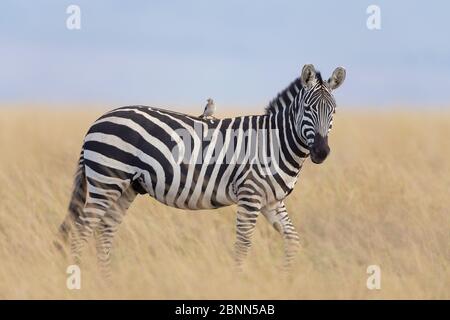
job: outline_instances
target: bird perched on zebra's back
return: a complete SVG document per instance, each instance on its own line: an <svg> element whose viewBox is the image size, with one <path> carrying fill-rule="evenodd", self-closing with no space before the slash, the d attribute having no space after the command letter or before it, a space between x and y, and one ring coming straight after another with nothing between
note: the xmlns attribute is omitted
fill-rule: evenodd
<svg viewBox="0 0 450 320"><path fill-rule="evenodd" d="M206 105L203 113L200 117L200 118L207 119L216 119L213 115L215 111L215 105L213 99L209 98L207 99L207 103Z"/></svg>

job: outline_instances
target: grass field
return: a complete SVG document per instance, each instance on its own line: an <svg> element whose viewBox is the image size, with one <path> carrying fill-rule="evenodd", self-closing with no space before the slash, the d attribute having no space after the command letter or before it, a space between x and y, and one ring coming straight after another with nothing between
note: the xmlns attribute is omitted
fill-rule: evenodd
<svg viewBox="0 0 450 320"><path fill-rule="evenodd" d="M116 239L113 257L113 278L109 286L102 282L96 266L95 251L92 244L84 253L81 290L66 289L66 269L68 262L52 246L57 228L65 216L74 172L84 133L102 111L62 111L38 109L1 109L0 117L0 298L44 298L96 298L205 299L228 298L307 299L328 298L333 299L450 298L450 114L436 111L431 113L372 111L362 112L340 111L335 115L334 128L330 136L331 156L321 165L314 165L308 159L295 190L286 202L292 218L303 239L303 246L290 277L279 275L283 251L281 238L264 219L259 219L245 273L240 276L233 275L234 207L210 211L188 212L167 207L148 197L140 196L129 211ZM366 267L373 264L381 266L381 290L368 290Z"/></svg>

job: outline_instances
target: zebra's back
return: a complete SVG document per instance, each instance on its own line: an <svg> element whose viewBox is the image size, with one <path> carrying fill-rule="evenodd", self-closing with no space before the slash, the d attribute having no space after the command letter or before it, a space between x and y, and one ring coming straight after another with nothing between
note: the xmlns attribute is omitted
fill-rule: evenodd
<svg viewBox="0 0 450 320"><path fill-rule="evenodd" d="M243 123L251 121L245 117L216 120L204 120L200 118L176 112L143 106L131 106L116 109L105 114L92 125L85 138L83 147L85 163L88 179L90 175L100 181L91 181L92 185L105 184L116 184L120 188L132 183L139 186L157 200L168 205L181 208L198 209L214 208L230 205L236 202L233 183L244 168L242 164L230 162L226 157L236 151L236 143L230 143L230 139L238 140L237 136L231 137L233 131L243 127ZM219 144L219 139L224 139Z"/></svg>

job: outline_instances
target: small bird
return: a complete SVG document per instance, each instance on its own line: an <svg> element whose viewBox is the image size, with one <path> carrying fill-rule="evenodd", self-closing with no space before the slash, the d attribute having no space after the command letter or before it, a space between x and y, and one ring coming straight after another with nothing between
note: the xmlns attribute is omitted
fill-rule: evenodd
<svg viewBox="0 0 450 320"><path fill-rule="evenodd" d="M207 103L206 105L203 114L199 117L205 119L211 118L215 119L215 117L213 117L213 115L215 111L215 105L213 99L209 98L207 99Z"/></svg>

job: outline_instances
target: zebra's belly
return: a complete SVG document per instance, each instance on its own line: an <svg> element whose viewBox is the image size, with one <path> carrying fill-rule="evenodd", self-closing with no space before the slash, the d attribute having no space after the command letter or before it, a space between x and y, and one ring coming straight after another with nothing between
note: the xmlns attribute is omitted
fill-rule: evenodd
<svg viewBox="0 0 450 320"><path fill-rule="evenodd" d="M229 206L235 204L235 202L228 201L228 202L218 204L217 202L216 204L210 203L201 203L194 205L189 205L189 200L186 204L186 202L168 202L165 198L153 196L151 194L151 197L164 204L168 206L180 209L189 210L199 210L216 209Z"/></svg>
<svg viewBox="0 0 450 320"><path fill-rule="evenodd" d="M175 197L165 196L161 194L150 194L151 197L164 204L168 206L183 209L194 210L215 209L232 205L236 203L236 201L231 199L226 199L219 202L212 200L210 196L204 195L199 197L195 197L195 199L193 195L188 195L187 197L177 196Z"/></svg>
<svg viewBox="0 0 450 320"><path fill-rule="evenodd" d="M158 201L169 206L184 209L196 210L209 209L213 209L227 206L237 203L237 198L232 189L229 176L225 175L220 175L202 172L202 170L195 170L194 175L180 167L175 169L173 173L172 170L166 170L164 176L156 179L147 172L143 172L139 178L139 183L147 193Z"/></svg>

